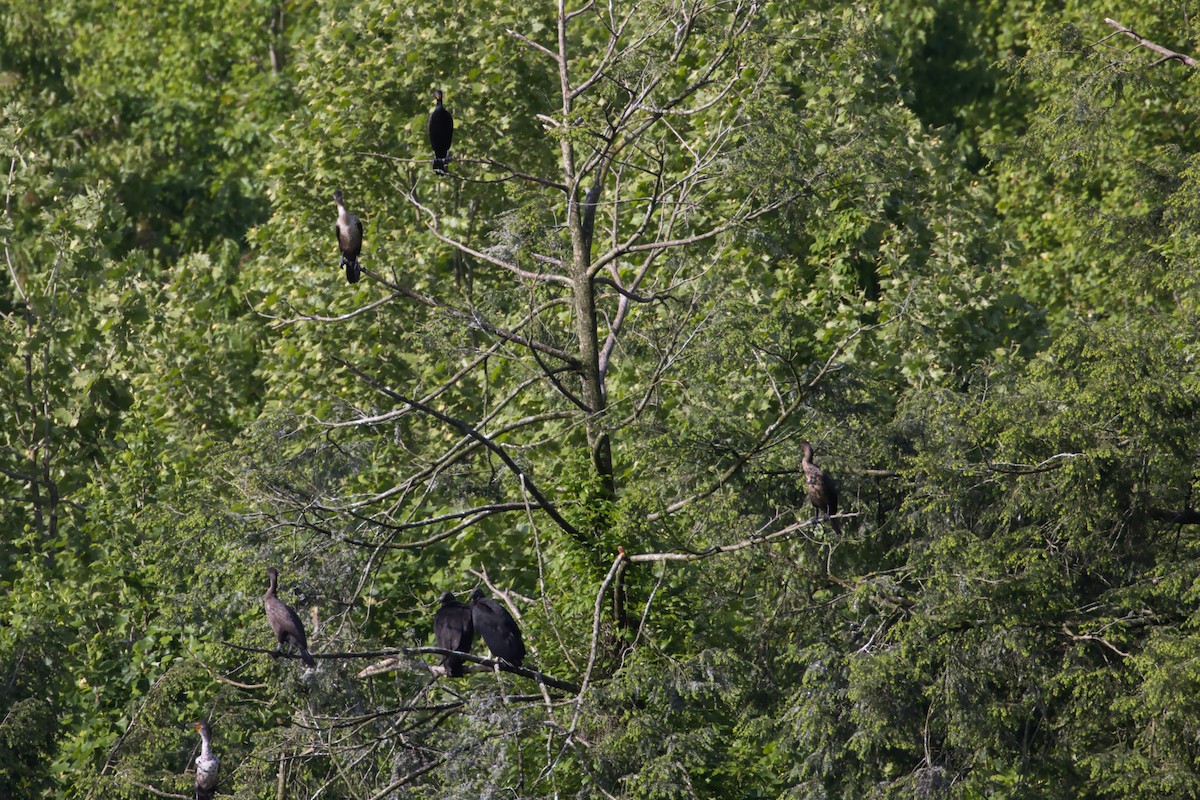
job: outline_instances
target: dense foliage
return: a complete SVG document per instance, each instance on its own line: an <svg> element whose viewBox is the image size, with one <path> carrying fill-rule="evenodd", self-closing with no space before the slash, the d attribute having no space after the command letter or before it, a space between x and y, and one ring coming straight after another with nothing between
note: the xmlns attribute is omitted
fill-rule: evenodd
<svg viewBox="0 0 1200 800"><path fill-rule="evenodd" d="M1111 14L1152 43L1197 53L1186 8L1019 2L511 4L183 2L155 14L143 2L6 4L0 17L0 316L9 345L1 362L0 599L0 787L12 797L111 798L190 797L197 740L189 722L210 720L222 767L218 797L1193 797L1200 789L1197 604L1200 560L1192 495L1200 465L1196 255L1200 215L1193 68L1105 24ZM438 676L431 624L440 593L481 587L515 614L529 648L525 673L483 667L461 678ZM268 565L280 568L280 596L300 613L318 668L278 656L261 605ZM338 188L366 226L362 282L348 285L338 268L332 195ZM799 443L808 440L841 489L840 532L808 506ZM425 131L435 89L443 89L456 126L449 175L434 174Z"/></svg>

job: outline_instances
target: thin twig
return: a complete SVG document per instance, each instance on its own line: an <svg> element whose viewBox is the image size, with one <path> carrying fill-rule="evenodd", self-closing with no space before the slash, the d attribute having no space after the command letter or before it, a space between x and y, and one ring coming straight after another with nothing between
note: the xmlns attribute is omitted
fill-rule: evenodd
<svg viewBox="0 0 1200 800"><path fill-rule="evenodd" d="M582 709L585 691L590 681L598 652L600 627L602 615L603 600L608 587L624 562L628 557L623 548L618 548L618 552L597 594L594 606L592 638L588 661L581 686L578 692L578 698L575 711L567 734L568 740L576 729Z"/></svg>

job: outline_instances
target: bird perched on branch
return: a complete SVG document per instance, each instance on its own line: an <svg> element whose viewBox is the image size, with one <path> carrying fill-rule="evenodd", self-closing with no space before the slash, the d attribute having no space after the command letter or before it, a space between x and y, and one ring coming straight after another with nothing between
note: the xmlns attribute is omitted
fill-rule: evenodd
<svg viewBox="0 0 1200 800"><path fill-rule="evenodd" d="M520 666L526 653L518 625L509 612L493 600L486 597L481 588L476 588L471 595L472 620L475 629L481 636L492 654L516 666Z"/></svg>
<svg viewBox="0 0 1200 800"><path fill-rule="evenodd" d="M338 214L335 229L340 250L342 255L341 266L345 267L346 280L352 285L359 280L361 272L358 262L358 257L361 251L363 238L363 226L361 220L355 215L347 210L344 204L342 191L338 190L334 194L334 199L337 206Z"/></svg>
<svg viewBox="0 0 1200 800"><path fill-rule="evenodd" d="M435 91L436 105L429 118L428 125L428 133L430 144L434 152L433 167L435 171L441 174L448 174L449 152L452 144L454 123L452 115L443 105L443 93L440 89Z"/></svg>
<svg viewBox="0 0 1200 800"><path fill-rule="evenodd" d="M836 534L841 534L840 521L832 517L838 511L838 491L832 478L813 462L813 450L811 444L806 441L800 443L802 451L802 467L806 479L808 499L815 509L813 520L818 521L822 512L827 516Z"/></svg>
<svg viewBox="0 0 1200 800"><path fill-rule="evenodd" d="M435 615L434 625L436 646L440 648L462 652L470 652L474 637L473 615L471 606L457 601L452 592L446 591L440 596L441 607ZM443 655L441 663L450 677L463 677L463 658Z"/></svg>
<svg viewBox="0 0 1200 800"><path fill-rule="evenodd" d="M214 796L215 788L217 784L219 761L211 748L211 730L208 722L202 721L193 723L194 729L198 731L201 737L201 751L195 760L195 800L211 800Z"/></svg>
<svg viewBox="0 0 1200 800"><path fill-rule="evenodd" d="M309 653L304 626L295 611L289 606L277 598L278 572L273 566L267 570L269 581L269 587L263 598L264 607L270 624L281 650L288 644L294 645L299 651L301 658L308 667L315 668L316 662Z"/></svg>

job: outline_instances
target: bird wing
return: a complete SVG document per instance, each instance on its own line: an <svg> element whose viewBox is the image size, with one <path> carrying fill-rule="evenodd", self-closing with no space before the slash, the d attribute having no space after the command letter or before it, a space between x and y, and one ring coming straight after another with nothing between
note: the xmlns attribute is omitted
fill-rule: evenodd
<svg viewBox="0 0 1200 800"><path fill-rule="evenodd" d="M270 598L266 604L268 619L277 637L282 633L287 635L288 640L302 648L307 649L306 633L303 624L294 610L277 598Z"/></svg>
<svg viewBox="0 0 1200 800"><path fill-rule="evenodd" d="M838 491L834 482L828 475L822 474L822 484L829 515L836 514L838 509Z"/></svg>
<svg viewBox="0 0 1200 800"><path fill-rule="evenodd" d="M471 612L468 606L448 606L439 610L435 617L435 638L438 646L447 649L463 652L469 650L474 637L474 629Z"/></svg>

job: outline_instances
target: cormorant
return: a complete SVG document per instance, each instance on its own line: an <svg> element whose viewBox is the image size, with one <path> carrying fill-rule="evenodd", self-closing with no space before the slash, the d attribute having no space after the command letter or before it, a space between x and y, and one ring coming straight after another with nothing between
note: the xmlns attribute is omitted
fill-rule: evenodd
<svg viewBox="0 0 1200 800"><path fill-rule="evenodd" d="M278 571L273 566L267 570L269 578L269 587L263 598L264 607L270 624L281 649L289 643L297 647L301 658L308 667L315 668L317 664L308 651L305 631L302 623L295 611L289 606L277 598Z"/></svg>
<svg viewBox="0 0 1200 800"><path fill-rule="evenodd" d="M446 591L440 596L441 607L435 615L434 625L436 645L441 648L469 653L474 639L474 629L471 606L457 601L452 592ZM443 655L442 664L449 676L456 677L463 677L463 658Z"/></svg>
<svg viewBox="0 0 1200 800"><path fill-rule="evenodd" d="M474 629L479 632L492 654L516 666L520 666L525 655L525 648L518 625L507 610L491 599L486 597L481 588L476 588L470 596Z"/></svg>
<svg viewBox="0 0 1200 800"><path fill-rule="evenodd" d="M831 515L836 515L838 508L838 491L833 480L814 463L812 458L813 452L812 445L805 441L800 443L802 451L802 467L806 478L808 498L814 508L814 521L818 520L823 511L828 518L836 534L841 534L840 522Z"/></svg>
<svg viewBox="0 0 1200 800"><path fill-rule="evenodd" d="M347 281L352 284L356 283L360 277L361 271L357 260L362 248L363 232L363 225L358 217L348 211L344 205L342 192L339 190L334 192L334 198L338 211L338 215L335 229L339 246L342 256L341 265L345 267L345 273Z"/></svg>
<svg viewBox="0 0 1200 800"><path fill-rule="evenodd" d="M443 105L443 93L440 89L435 91L436 105L429 118L428 125L429 141L434 152L433 167L435 171L441 174L448 174L449 152L451 147L453 135L453 119L451 114Z"/></svg>
<svg viewBox="0 0 1200 800"><path fill-rule="evenodd" d="M209 800L213 798L218 776L219 760L211 750L211 730L207 721L193 723L193 727L198 731L201 737L201 751L195 760L195 800Z"/></svg>

